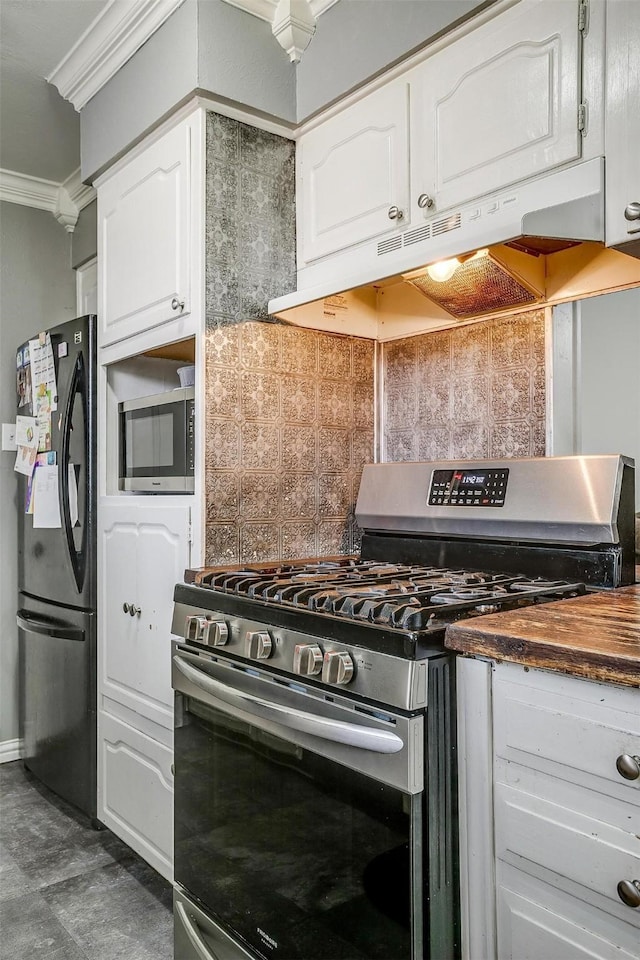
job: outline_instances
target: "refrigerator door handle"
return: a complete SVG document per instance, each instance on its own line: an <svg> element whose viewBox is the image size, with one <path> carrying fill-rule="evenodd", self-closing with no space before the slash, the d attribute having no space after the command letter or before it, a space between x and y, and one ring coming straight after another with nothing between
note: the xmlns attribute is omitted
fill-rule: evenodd
<svg viewBox="0 0 640 960"><path fill-rule="evenodd" d="M83 355L78 353L74 367L66 403L61 434L60 500L65 536L73 572L78 591L82 592L86 570L86 555L88 524L88 516L83 516L83 529L81 550L76 549L71 521L69 498L69 450L74 400L77 393L81 394L83 415L85 422L85 436L87 423L87 391Z"/></svg>
<svg viewBox="0 0 640 960"><path fill-rule="evenodd" d="M17 612L16 620L18 627L27 632L47 636L58 639L67 639L81 641L85 640L85 630L60 623L54 623L48 620L31 616L28 612L22 609Z"/></svg>

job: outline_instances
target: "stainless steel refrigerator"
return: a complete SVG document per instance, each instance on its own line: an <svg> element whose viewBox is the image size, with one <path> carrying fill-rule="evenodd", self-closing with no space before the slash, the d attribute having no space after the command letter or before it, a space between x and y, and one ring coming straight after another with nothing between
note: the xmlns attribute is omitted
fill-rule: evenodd
<svg viewBox="0 0 640 960"><path fill-rule="evenodd" d="M36 513L28 512L33 494L37 513L40 490L35 480L20 476L18 536L18 609L20 684L20 723L24 763L29 770L49 788L94 819L96 811L96 317L84 316L48 330L56 377L51 416L43 415L51 434L45 437L49 450L45 458L57 468L57 502L59 518L52 527L39 527ZM34 415L33 370L28 341L17 353L17 414Z"/></svg>

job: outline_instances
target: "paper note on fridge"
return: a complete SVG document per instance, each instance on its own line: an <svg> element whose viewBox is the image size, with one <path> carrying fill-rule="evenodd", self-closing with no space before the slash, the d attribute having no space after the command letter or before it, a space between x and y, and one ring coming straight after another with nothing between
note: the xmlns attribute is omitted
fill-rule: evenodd
<svg viewBox="0 0 640 960"><path fill-rule="evenodd" d="M33 400L33 412L38 413L42 406L53 411L57 408L57 391L55 365L50 335L46 333L37 338L29 341L29 350L31 366L31 376Z"/></svg>
<svg viewBox="0 0 640 960"><path fill-rule="evenodd" d="M37 449L39 437L39 429L36 417L16 416L16 423L15 441L17 446L30 447Z"/></svg>
<svg viewBox="0 0 640 960"><path fill-rule="evenodd" d="M62 526L60 513L59 498L58 466L42 465L36 469L33 482L33 528L58 528Z"/></svg>

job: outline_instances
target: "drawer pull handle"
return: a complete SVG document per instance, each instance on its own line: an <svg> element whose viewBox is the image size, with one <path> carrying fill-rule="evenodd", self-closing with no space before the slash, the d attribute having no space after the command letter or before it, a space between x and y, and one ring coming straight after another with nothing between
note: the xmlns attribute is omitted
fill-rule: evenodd
<svg viewBox="0 0 640 960"><path fill-rule="evenodd" d="M640 880L623 880L618 883L617 888L618 895L623 903L628 906L634 908L640 907Z"/></svg>
<svg viewBox="0 0 640 960"><path fill-rule="evenodd" d="M616 761L616 767L620 775L627 780L636 780L640 779L640 756L633 756L624 754L619 756Z"/></svg>

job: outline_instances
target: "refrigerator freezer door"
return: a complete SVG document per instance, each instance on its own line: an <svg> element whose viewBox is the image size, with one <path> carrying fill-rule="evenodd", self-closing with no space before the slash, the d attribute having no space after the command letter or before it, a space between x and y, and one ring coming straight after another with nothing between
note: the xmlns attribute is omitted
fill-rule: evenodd
<svg viewBox="0 0 640 960"><path fill-rule="evenodd" d="M51 444L58 470L61 527L51 529L34 527L33 516L25 515L26 479L21 477L19 504L19 589L33 597L80 609L95 609L95 483L96 441L95 371L96 367L95 317L83 317L50 330L57 377L57 409L52 413ZM72 510L74 497L73 485L77 490L77 521Z"/></svg>
<svg viewBox="0 0 640 960"><path fill-rule="evenodd" d="M21 732L24 762L29 770L54 792L92 817L96 816L96 713L95 614L53 606L20 594L17 621L19 632L21 704Z"/></svg>

